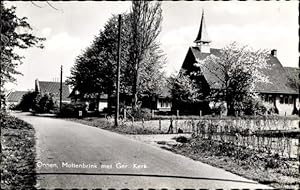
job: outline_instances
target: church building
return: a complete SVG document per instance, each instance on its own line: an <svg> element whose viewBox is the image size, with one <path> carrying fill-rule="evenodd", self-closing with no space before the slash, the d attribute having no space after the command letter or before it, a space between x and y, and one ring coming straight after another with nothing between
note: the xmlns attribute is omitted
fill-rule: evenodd
<svg viewBox="0 0 300 190"><path fill-rule="evenodd" d="M270 58L267 62L268 66L268 69L263 69L262 71L265 76L267 76L270 82L266 83L261 82L255 85L255 91L259 94L265 107L274 107L276 111L279 115L291 115L297 113L299 109L298 86L294 84L290 84L291 80L289 79L294 78L298 82L299 68L287 68L283 67L281 63L277 57L277 52L274 48L270 53ZM195 63L199 63L199 61L203 60L208 56L212 54L216 56L220 56L221 49L211 48L210 46L212 41L209 36L206 27L204 12L203 12L200 24L200 28L197 36L194 42L196 45L189 47L181 68L188 72L200 70L205 86L203 89L207 90L208 92L212 89L217 88L221 88L217 85L218 78L214 76L203 68L194 66ZM290 76L292 72L292 74L296 76Z"/></svg>

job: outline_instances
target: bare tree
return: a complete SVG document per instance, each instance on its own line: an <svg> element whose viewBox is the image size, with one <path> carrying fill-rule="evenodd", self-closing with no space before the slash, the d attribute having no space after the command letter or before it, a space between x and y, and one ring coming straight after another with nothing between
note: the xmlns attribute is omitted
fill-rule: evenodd
<svg viewBox="0 0 300 190"><path fill-rule="evenodd" d="M131 30L131 42L130 40L131 46L129 51L130 57L130 61L133 67L134 72L133 73L133 86L132 90L133 98L133 107L136 107L138 98L138 90L137 90L139 83L139 73L140 65L144 58L146 51L158 45L155 41L160 32L160 28L162 21L162 11L160 2L155 2L155 3L147 1L132 1L132 9L130 14Z"/></svg>

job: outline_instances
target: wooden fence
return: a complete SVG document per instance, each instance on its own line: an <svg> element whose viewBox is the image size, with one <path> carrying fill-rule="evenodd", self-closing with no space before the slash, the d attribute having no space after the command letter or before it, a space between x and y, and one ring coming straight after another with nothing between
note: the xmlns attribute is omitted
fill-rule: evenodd
<svg viewBox="0 0 300 190"><path fill-rule="evenodd" d="M232 143L237 146L254 149L258 151L263 151L272 154L277 154L278 156L290 158L297 158L299 155L299 145L300 131L298 126L299 120L279 119L234 119L230 120L226 119L188 119L182 120L174 118L169 120L156 120L132 122L126 122L127 125L133 125L154 130L158 130L162 133L190 133L194 136L202 138Z"/></svg>

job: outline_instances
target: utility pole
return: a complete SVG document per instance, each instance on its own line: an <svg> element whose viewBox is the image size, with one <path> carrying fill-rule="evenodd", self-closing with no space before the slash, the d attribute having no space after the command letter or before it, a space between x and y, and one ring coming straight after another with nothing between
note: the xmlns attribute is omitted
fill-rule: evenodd
<svg viewBox="0 0 300 190"><path fill-rule="evenodd" d="M120 64L121 48L121 26L122 20L121 22L122 18L120 14L119 15L119 23L118 30L119 28L118 35L118 49L117 66L117 73L116 90L116 102L115 119L115 124L116 128L118 126L119 110L119 99L120 83Z"/></svg>
<svg viewBox="0 0 300 190"><path fill-rule="evenodd" d="M63 70L63 66L61 65L60 80L60 96L59 109L61 114L62 106L62 82L63 78L62 80Z"/></svg>

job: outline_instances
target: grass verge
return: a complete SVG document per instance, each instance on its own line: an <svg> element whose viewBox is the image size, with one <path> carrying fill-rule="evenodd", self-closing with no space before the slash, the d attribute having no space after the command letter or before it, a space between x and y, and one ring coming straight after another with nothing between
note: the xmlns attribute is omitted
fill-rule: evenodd
<svg viewBox="0 0 300 190"><path fill-rule="evenodd" d="M271 156L265 153L235 146L229 143L223 143L205 139L193 138L186 143L180 143L175 145L169 146L168 150L178 154L180 154L195 160L203 162L216 167L222 168L228 171L244 177L250 179L257 181L263 184L269 185L276 188L287 188L298 189L300 185L300 180L299 182L300 175L298 170L299 164L297 160L289 160Z"/></svg>
<svg viewBox="0 0 300 190"><path fill-rule="evenodd" d="M139 125L122 124L122 123L117 127L115 127L113 121L108 122L105 118L98 118L90 117L92 118L87 117L85 118L80 119L74 118L68 118L68 120L74 121L80 123L96 127L107 130L115 132L122 134L129 134L133 135L140 134L140 135L145 134L160 134L163 132L157 129L143 127Z"/></svg>
<svg viewBox="0 0 300 190"><path fill-rule="evenodd" d="M35 158L36 154L35 147L35 140L34 136L35 132L32 126L25 122L14 117L8 115L4 113L0 113L1 127L1 189L33 189L36 183L35 168Z"/></svg>

